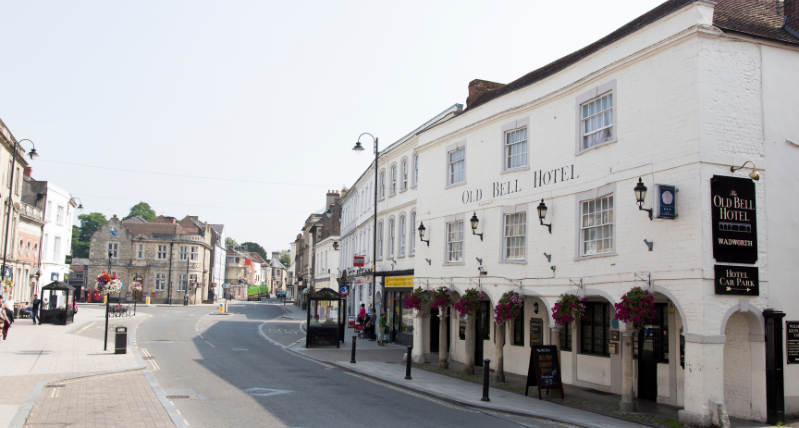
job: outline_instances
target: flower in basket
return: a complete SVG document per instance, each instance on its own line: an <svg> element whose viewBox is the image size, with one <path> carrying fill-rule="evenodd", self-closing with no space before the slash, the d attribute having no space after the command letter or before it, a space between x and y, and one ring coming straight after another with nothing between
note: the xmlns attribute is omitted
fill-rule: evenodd
<svg viewBox="0 0 799 428"><path fill-rule="evenodd" d="M522 308L523 300L522 296L519 293L512 291L503 294L494 310L495 314L495 320L498 325L501 325L508 321L512 320L518 315Z"/></svg>
<svg viewBox="0 0 799 428"><path fill-rule="evenodd" d="M443 286L438 288L433 291L432 302L432 308L436 309L440 311L446 310L452 303L452 292L447 287Z"/></svg>
<svg viewBox="0 0 799 428"><path fill-rule="evenodd" d="M96 279L97 289L103 294L107 295L117 293L121 291L122 286L121 282L116 275L112 273L102 272Z"/></svg>
<svg viewBox="0 0 799 428"><path fill-rule="evenodd" d="M12 283L11 279L7 278L2 281L2 287L4 292L11 292L14 287L13 283Z"/></svg>
<svg viewBox="0 0 799 428"><path fill-rule="evenodd" d="M640 287L635 287L622 296L620 303L614 304L616 312L615 318L620 321L625 322L633 322L635 327L638 328L644 323L653 319L656 315L654 300L654 296L646 292Z"/></svg>
<svg viewBox="0 0 799 428"><path fill-rule="evenodd" d="M421 289L421 287L417 287L409 296L405 298L404 303L404 308L411 308L417 310L421 310L423 305L429 301L429 296L427 292Z"/></svg>
<svg viewBox="0 0 799 428"><path fill-rule="evenodd" d="M143 290L142 289L142 284L139 282L134 281L134 282L131 283L130 286L131 291L135 292Z"/></svg>
<svg viewBox="0 0 799 428"><path fill-rule="evenodd" d="M563 294L555 304L552 310L553 319L554 319L557 325L564 325L576 319L581 319L585 316L586 310L585 303L587 299L585 298L581 298L573 294Z"/></svg>
<svg viewBox="0 0 799 428"><path fill-rule="evenodd" d="M461 317L468 316L474 316L478 309L480 300L484 299L484 293L473 288L471 288L466 290L463 296L454 304Z"/></svg>

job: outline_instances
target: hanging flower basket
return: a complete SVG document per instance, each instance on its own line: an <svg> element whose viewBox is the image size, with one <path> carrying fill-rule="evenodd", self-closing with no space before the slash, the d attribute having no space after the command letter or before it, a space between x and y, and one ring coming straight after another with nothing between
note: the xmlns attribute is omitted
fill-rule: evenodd
<svg viewBox="0 0 799 428"><path fill-rule="evenodd" d="M2 281L2 286L3 292L10 292L13 290L14 286L11 280L12 279L6 279Z"/></svg>
<svg viewBox="0 0 799 428"><path fill-rule="evenodd" d="M496 324L501 325L508 321L510 321L517 317L522 308L523 303L523 299L521 295L514 291L510 291L503 294L494 310Z"/></svg>
<svg viewBox="0 0 799 428"><path fill-rule="evenodd" d="M473 316L476 314L479 307L479 301L484 298L484 293L473 288L469 288L464 294L455 304L455 308L459 313L461 317L469 316Z"/></svg>
<svg viewBox="0 0 799 428"><path fill-rule="evenodd" d="M139 282L134 282L130 284L130 287L131 291L136 292L141 291L142 289L142 284Z"/></svg>
<svg viewBox="0 0 799 428"><path fill-rule="evenodd" d="M443 286L438 288L433 291L432 304L432 308L439 310L440 312L446 310L452 303L452 293L447 287Z"/></svg>
<svg viewBox="0 0 799 428"><path fill-rule="evenodd" d="M620 303L614 304L616 312L615 318L622 322L632 322L636 328L640 328L644 323L652 320L656 315L654 300L654 296L648 293L640 287L635 287L622 296Z"/></svg>
<svg viewBox="0 0 799 428"><path fill-rule="evenodd" d="M118 277L112 273L102 272L96 279L97 289L103 294L108 295L120 292L122 288L122 284Z"/></svg>
<svg viewBox="0 0 799 428"><path fill-rule="evenodd" d="M411 308L416 310L421 311L423 305L429 302L430 297L427 292L421 289L421 287L417 287L409 296L405 298L404 303L404 308Z"/></svg>
<svg viewBox="0 0 799 428"><path fill-rule="evenodd" d="M573 294L562 294L552 309L552 316L557 325L564 325L577 319L581 319L585 316L586 310L585 303L587 299L585 298L581 298Z"/></svg>

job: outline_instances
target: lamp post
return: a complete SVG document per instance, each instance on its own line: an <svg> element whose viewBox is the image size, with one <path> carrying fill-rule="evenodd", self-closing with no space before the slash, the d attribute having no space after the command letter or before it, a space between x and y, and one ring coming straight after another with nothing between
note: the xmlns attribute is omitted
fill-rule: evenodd
<svg viewBox="0 0 799 428"><path fill-rule="evenodd" d="M3 256L2 271L0 274L0 281L5 280L7 267L6 266L7 259L8 239L11 214L13 189L14 183L14 173L16 160L17 150L18 147L22 141L27 141L31 143L32 147L31 151L28 154L32 161L34 159L39 156L35 148L35 144L29 139L24 139L14 142L12 153L12 163L11 167L9 191L7 202L6 221Z"/></svg>
<svg viewBox="0 0 799 428"><path fill-rule="evenodd" d="M188 294L189 276L190 260L190 256L188 252L186 253L187 261L187 266L185 282L184 289L184 300L183 304L184 306L188 306ZM188 251L188 247L187 245L187 249Z"/></svg>
<svg viewBox="0 0 799 428"><path fill-rule="evenodd" d="M364 151L364 149L360 142L360 138L366 135L370 136L373 140L374 144L374 153L375 157L374 162L375 175L374 190L374 210L373 233L373 281L374 289L372 295L372 308L376 307L374 300L377 293L376 280L376 269L377 239L378 229L377 231L378 221L377 217L378 211L378 161L379 153L378 138L369 133L362 133L359 137L353 150L358 154Z"/></svg>
<svg viewBox="0 0 799 428"><path fill-rule="evenodd" d="M104 342L104 351L107 351L108 332L109 312L110 299L110 295L104 293L106 297L105 329ZM108 269L107 273L111 276L111 267L113 252L109 250L108 255Z"/></svg>
<svg viewBox="0 0 799 428"><path fill-rule="evenodd" d="M137 290L133 290L134 306L134 316L136 315L137 299L137 295L136 297ZM136 273L134 276L134 282L136 282L141 288L141 281L144 279ZM142 289L141 291L143 292L143 286Z"/></svg>

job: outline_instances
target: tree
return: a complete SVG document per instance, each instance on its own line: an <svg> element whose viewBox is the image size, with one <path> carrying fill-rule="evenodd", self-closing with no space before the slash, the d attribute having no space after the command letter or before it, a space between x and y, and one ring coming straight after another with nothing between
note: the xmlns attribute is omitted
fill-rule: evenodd
<svg viewBox="0 0 799 428"><path fill-rule="evenodd" d="M241 244L242 247L246 246L247 250L247 251L256 253L260 256L265 260L268 261L266 254L266 250L263 247L256 243L252 242L245 242Z"/></svg>
<svg viewBox="0 0 799 428"><path fill-rule="evenodd" d="M228 237L225 239L225 243L226 247L230 246L234 247L234 248L238 246L238 244L235 239L231 238L232 237Z"/></svg>
<svg viewBox="0 0 799 428"><path fill-rule="evenodd" d="M79 215L78 218L81 224L80 229L81 231L79 241L89 243L93 234L108 222L104 214L95 212L96 213L84 214Z"/></svg>
<svg viewBox="0 0 799 428"><path fill-rule="evenodd" d="M291 263L290 254L288 250L282 250L280 253L279 261L286 267L288 268L289 267Z"/></svg>
<svg viewBox="0 0 799 428"><path fill-rule="evenodd" d="M122 219L125 220L131 218L135 216L139 216L143 218L149 222L156 218L156 214L149 204L145 202L140 202L132 207L129 214Z"/></svg>
<svg viewBox="0 0 799 428"><path fill-rule="evenodd" d="M72 245L71 243L73 257L80 258L89 258L89 242L80 241L81 229L73 225L72 230Z"/></svg>

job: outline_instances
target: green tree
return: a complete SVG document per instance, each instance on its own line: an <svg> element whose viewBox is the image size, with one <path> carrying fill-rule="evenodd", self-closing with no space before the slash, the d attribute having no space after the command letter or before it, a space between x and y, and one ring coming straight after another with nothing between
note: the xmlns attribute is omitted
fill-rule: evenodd
<svg viewBox="0 0 799 428"><path fill-rule="evenodd" d="M234 247L234 248L238 246L238 244L236 240L230 237L227 237L225 240L225 245Z"/></svg>
<svg viewBox="0 0 799 428"><path fill-rule="evenodd" d="M122 219L125 220L131 218L135 216L140 216L149 222L156 218L156 214L149 204L145 202L140 202L132 207L129 214Z"/></svg>
<svg viewBox="0 0 799 428"><path fill-rule="evenodd" d="M108 222L104 214L95 212L96 213L84 214L79 215L78 218L81 224L80 229L81 231L79 241L89 243L93 234Z"/></svg>
<svg viewBox="0 0 799 428"><path fill-rule="evenodd" d="M282 250L280 253L279 261L287 268L289 267L291 263L290 254L288 250Z"/></svg>
<svg viewBox="0 0 799 428"><path fill-rule="evenodd" d="M80 241L81 229L73 225L72 232L72 251L73 257L80 258L89 258L89 242Z"/></svg>
<svg viewBox="0 0 799 428"><path fill-rule="evenodd" d="M252 242L245 242L241 244L242 247L246 246L247 247L247 251L256 253L260 256L265 260L268 261L266 254L266 250L263 247L256 243Z"/></svg>

